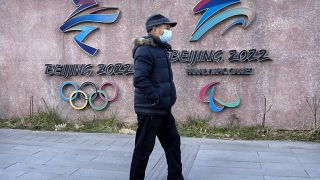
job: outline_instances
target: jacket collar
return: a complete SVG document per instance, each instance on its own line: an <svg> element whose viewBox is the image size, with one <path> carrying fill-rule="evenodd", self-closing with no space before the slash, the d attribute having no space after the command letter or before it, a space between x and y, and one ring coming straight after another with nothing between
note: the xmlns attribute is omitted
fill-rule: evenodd
<svg viewBox="0 0 320 180"><path fill-rule="evenodd" d="M171 50L171 45L167 43L164 43L159 39L149 34L149 35L141 37L135 38L134 41L134 45L135 47L143 45L148 45L153 47L157 47L168 50Z"/></svg>
<svg viewBox="0 0 320 180"><path fill-rule="evenodd" d="M147 37L151 38L156 46L160 48L164 49L168 51L170 51L172 48L170 44L162 42L161 40L157 38L150 34L149 33Z"/></svg>

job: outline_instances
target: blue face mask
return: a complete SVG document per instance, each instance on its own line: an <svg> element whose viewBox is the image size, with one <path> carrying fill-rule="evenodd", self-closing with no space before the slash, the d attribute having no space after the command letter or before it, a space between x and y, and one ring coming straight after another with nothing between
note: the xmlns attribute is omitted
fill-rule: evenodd
<svg viewBox="0 0 320 180"><path fill-rule="evenodd" d="M170 30L164 29L164 31L163 35L160 36L160 40L165 43L168 43L172 37L172 31Z"/></svg>

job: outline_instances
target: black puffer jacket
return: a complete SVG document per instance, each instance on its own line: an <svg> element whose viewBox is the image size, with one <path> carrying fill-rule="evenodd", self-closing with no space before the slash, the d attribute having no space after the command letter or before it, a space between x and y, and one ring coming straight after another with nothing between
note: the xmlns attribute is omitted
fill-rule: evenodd
<svg viewBox="0 0 320 180"><path fill-rule="evenodd" d="M134 109L137 114L152 115L165 115L169 113L176 100L176 89L173 80L171 65L168 56L168 51L171 50L171 46L167 43L163 43L159 40L149 35L150 36L136 38L134 42L135 46L133 49L134 67L134 78L133 80L135 89L134 94Z"/></svg>

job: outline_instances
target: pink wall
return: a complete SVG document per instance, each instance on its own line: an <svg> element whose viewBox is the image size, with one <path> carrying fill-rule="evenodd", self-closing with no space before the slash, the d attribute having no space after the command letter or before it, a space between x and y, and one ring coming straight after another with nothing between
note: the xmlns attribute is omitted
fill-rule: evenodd
<svg viewBox="0 0 320 180"><path fill-rule="evenodd" d="M62 101L59 96L59 85L67 79L60 77L48 76L44 74L46 64L86 64L133 63L131 51L133 46L132 39L145 34L144 24L147 17L151 14L158 12L163 14L178 22L178 26L173 30L174 36L172 42L173 48L179 50L223 50L226 55L229 50L267 49L273 61L262 63L240 63L234 64L227 62L221 64L207 63L197 64L195 68L215 68L220 67L235 68L250 67L255 69L255 74L250 76L206 76L191 77L186 75L185 69L190 68L187 64L172 64L177 90L177 102L172 111L177 119L183 121L188 115L204 117L211 116L211 123L219 125L227 123L229 117L233 114L237 114L243 125L261 123L264 94L273 105L271 110L267 116L267 125L276 128L304 129L312 126L313 116L305 100L305 96L320 95L319 44L319 20L320 0L314 0L270 0L266 1L258 0L242 0L240 7L248 7L256 12L256 18L248 29L244 30L237 26L223 36L219 35L223 28L229 21L224 22L208 32L200 41L189 43L194 28L201 15L194 15L192 11L198 0L189 1L181 0L170 1L166 0L98 0L100 6L108 6L119 7L121 11L121 16L115 24L93 24L101 28L87 38L86 43L100 49L99 54L94 57L87 56L74 42L73 38L76 33L62 33L58 29L75 7L71 0L43 0L39 1L21 0L1 1L0 8L0 83L0 117L11 117L29 114L29 97L34 96L35 109L44 107L41 97L45 99L50 106L57 106L63 117L67 117L71 121L77 121L82 119L103 118L115 113L121 121L135 122L136 116L133 110L133 91L132 76L110 76L72 77L66 80L72 80L80 84L86 81L92 81L99 84L105 81L115 81L120 87L120 95L116 101L111 103L107 110L97 112L88 108L84 111L77 111L72 109L67 102ZM234 109L227 109L219 113L212 112L207 104L199 102L197 96L202 86L213 81L221 82L215 96L226 101L233 101L237 93L241 98L241 105Z"/></svg>

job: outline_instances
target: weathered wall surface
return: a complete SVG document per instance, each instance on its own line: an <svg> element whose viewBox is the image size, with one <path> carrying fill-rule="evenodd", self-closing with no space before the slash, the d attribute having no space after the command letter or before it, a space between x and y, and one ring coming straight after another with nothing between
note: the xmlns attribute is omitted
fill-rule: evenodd
<svg viewBox="0 0 320 180"><path fill-rule="evenodd" d="M74 43L73 38L76 32L66 33L59 32L59 28L75 7L71 0L11 0L1 1L0 12L0 117L10 117L29 114L29 97L34 95L34 107L43 109L44 105L41 99L43 97L50 107L58 107L63 117L67 117L71 121L82 119L103 118L115 113L123 121L134 122L136 117L133 108L133 93L132 76L110 76L72 77L67 79L74 81L80 84L88 80L99 84L105 81L114 81L120 86L120 95L116 101L111 103L107 109L99 113L88 108L83 111L73 110L68 103L61 100L59 96L59 85L66 80L61 77L44 75L45 64L86 64L133 63L131 53L133 37L145 35L144 23L147 17L151 14L158 12L163 14L178 22L178 26L173 30L174 36L171 43L174 49L181 50L223 50L226 55L229 50L267 49L273 61L262 63L232 63L226 62L222 64L202 63L195 66L196 68L237 67L250 67L255 68L255 74L250 76L187 76L185 70L189 65L176 63L172 64L178 97L173 112L178 120L185 120L188 115L204 117L211 116L213 124L226 124L231 114L237 114L243 125L261 123L263 108L263 96L267 97L268 103L272 103L272 108L267 115L267 126L279 128L293 128L304 129L312 126L313 116L305 100L305 96L320 95L320 65L319 56L320 40L319 35L320 27L319 22L320 0L314 0L243 0L240 7L248 7L256 12L256 18L247 30L236 27L223 36L219 35L223 28L229 21L224 22L212 29L198 42L189 42L195 26L201 16L200 14L194 15L192 9L197 4L197 0L192 1L178 0L173 1L165 0L98 0L100 6L113 7L120 7L121 15L117 22L113 24L93 24L101 28L89 36L85 42L100 49L99 54L93 57L88 56ZM241 98L241 105L234 109L227 109L219 113L212 112L207 104L199 102L197 96L202 86L213 81L220 82L215 96L226 101L233 101L238 94Z"/></svg>

